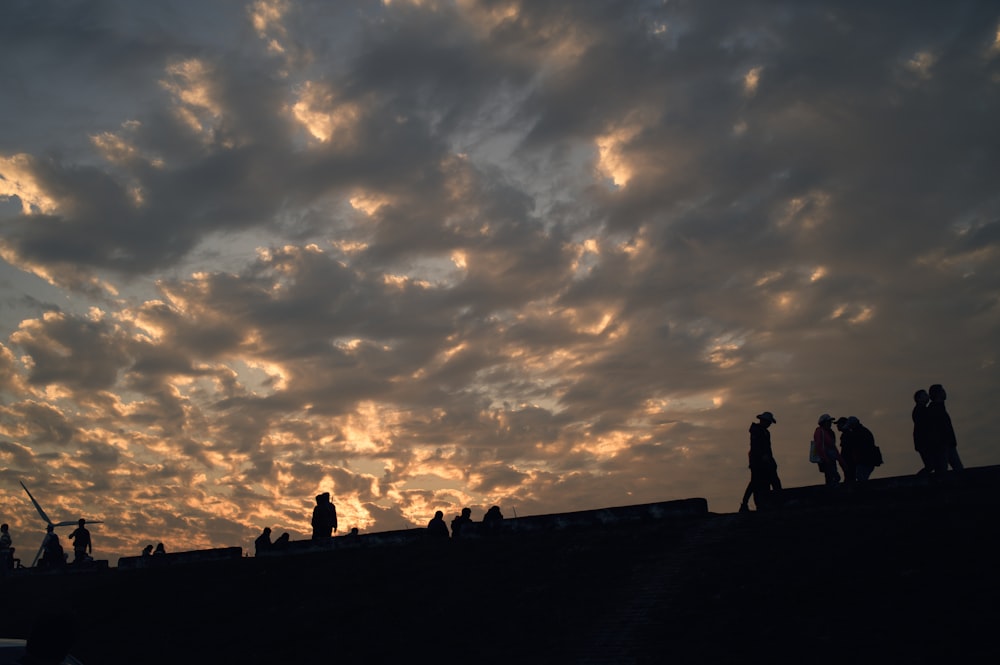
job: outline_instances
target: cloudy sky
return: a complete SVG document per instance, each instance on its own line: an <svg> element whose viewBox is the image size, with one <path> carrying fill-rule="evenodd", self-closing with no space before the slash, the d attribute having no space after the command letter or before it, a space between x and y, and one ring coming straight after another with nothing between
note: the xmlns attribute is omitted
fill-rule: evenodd
<svg viewBox="0 0 1000 665"><path fill-rule="evenodd" d="M331 491L344 528L379 531L424 524L435 512L500 505L507 517L704 496L714 512L734 512L746 482L747 427L762 409L775 412L774 447L786 485L819 484L821 476L806 458L818 414L856 415L874 431L886 459L881 476L915 473L909 418L914 389L943 382L966 464L996 464L1000 375L1000 7L994 2L942 2L415 0L176 0L145 4L120 0L6 0L0 28L0 515L27 551L40 541L43 526L17 482L23 480L54 519L104 518L93 530L97 557L113 559L161 540L171 550L249 544L264 525L303 538L316 492Z"/></svg>

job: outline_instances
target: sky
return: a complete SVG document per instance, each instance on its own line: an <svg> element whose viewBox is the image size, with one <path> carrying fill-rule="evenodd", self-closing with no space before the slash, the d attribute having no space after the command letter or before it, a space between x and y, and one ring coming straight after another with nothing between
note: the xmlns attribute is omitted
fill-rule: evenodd
<svg viewBox="0 0 1000 665"><path fill-rule="evenodd" d="M995 2L948 2L413 0L163 0L6 0L0 32L0 512L22 552L38 547L44 526L19 485L23 480L53 520L92 518L95 557L115 560L162 540L169 551L251 544L263 527L306 538L315 494L330 491L344 528L372 532L424 526L438 509L449 518L469 505L476 520L494 503L509 517L702 497L713 512L735 512L747 480L748 425L765 409L774 412L773 446L785 486L821 484L807 448L819 414L855 415L873 431L886 461L873 477L912 474L921 466L912 446L910 414L915 389L942 382L966 466L997 464L1000 310L1000 8Z"/></svg>

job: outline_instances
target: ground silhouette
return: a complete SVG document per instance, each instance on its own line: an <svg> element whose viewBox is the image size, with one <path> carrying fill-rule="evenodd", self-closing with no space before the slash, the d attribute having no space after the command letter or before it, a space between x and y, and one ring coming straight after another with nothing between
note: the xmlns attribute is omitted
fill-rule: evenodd
<svg viewBox="0 0 1000 665"><path fill-rule="evenodd" d="M402 545L242 559L160 569L111 569L92 574L23 576L0 579L4 599L0 629L9 634L26 634L33 617L47 609L73 607L80 634L73 651L86 663L372 663L393 662L496 663L695 663L992 662L995 653L992 606L1000 578L996 518L1000 502L1000 466L952 473L939 482L909 477L875 480L854 494L820 487L785 489L780 507L768 512L694 515L458 541L416 541Z"/></svg>

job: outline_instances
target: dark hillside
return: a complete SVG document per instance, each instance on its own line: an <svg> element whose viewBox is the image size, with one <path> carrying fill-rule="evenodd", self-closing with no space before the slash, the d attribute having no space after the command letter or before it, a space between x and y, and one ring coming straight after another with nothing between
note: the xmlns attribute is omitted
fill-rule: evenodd
<svg viewBox="0 0 1000 665"><path fill-rule="evenodd" d="M912 478L875 480L864 494L830 493L819 487L786 490L784 507L771 513L679 515L663 519L546 531L532 530L472 541L423 542L145 570L113 569L86 574L18 576L1 579L3 602L0 631L24 635L37 612L45 606L76 609L82 633L74 652L89 665L128 663L360 663L405 662L492 663L694 663L995 662L995 597L1000 587L997 511L1000 506L1000 466L969 470L932 486Z"/></svg>

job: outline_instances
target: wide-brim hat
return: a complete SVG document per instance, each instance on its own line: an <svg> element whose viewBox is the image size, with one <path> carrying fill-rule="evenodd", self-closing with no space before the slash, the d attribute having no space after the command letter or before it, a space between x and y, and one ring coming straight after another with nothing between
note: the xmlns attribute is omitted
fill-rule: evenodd
<svg viewBox="0 0 1000 665"><path fill-rule="evenodd" d="M776 419L772 413L768 411L763 412L755 417L760 420L766 420L772 423L772 424L776 423Z"/></svg>

